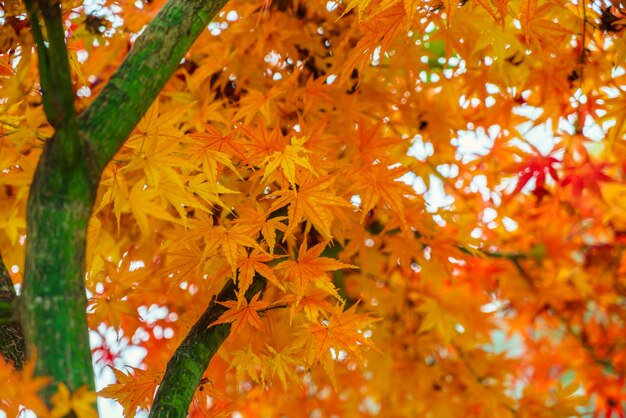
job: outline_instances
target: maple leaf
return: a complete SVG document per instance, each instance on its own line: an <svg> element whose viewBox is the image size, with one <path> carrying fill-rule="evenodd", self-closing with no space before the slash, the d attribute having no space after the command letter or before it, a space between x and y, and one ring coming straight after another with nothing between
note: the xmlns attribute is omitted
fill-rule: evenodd
<svg viewBox="0 0 626 418"><path fill-rule="evenodd" d="M519 12L520 18L520 22L525 38L527 42L532 39L533 21L537 12L538 0L522 0L520 3L520 8Z"/></svg>
<svg viewBox="0 0 626 418"><path fill-rule="evenodd" d="M245 97L241 99L240 108L235 116L237 119L244 118L244 122L247 126L252 121L257 114L261 114L268 122L270 119L270 106L273 100L285 93L282 86L274 86L266 93L255 90L251 90Z"/></svg>
<svg viewBox="0 0 626 418"><path fill-rule="evenodd" d="M59 418L64 417L71 413L78 418L98 418L97 410L93 406L97 399L96 393L84 386L71 393L65 384L61 383L57 385L57 392L50 398L53 406L51 412L51 418Z"/></svg>
<svg viewBox="0 0 626 418"><path fill-rule="evenodd" d="M548 175L554 180L558 181L558 175L554 166L561 162L553 156L535 155L524 161L513 166L511 170L518 171L518 181L515 189L511 192L511 196L518 193L533 179L535 179L535 188L533 192L539 196L545 193L545 183Z"/></svg>
<svg viewBox="0 0 626 418"><path fill-rule="evenodd" d="M178 108L165 112L160 112L160 104L157 99L152 105L145 114L137 126L136 133L131 136L125 144L132 148L137 148L137 143L141 144L146 138L151 139L157 139L160 137L168 138L170 143L177 142L172 139L183 137L181 133L175 126L178 121L183 117L186 107Z"/></svg>
<svg viewBox="0 0 626 418"><path fill-rule="evenodd" d="M148 236L150 232L151 227L148 221L149 217L175 222L175 220L161 205L155 201L160 195L160 190L148 188L139 181L131 190L126 205L134 217L141 231L143 236Z"/></svg>
<svg viewBox="0 0 626 418"><path fill-rule="evenodd" d="M361 223L364 220L366 215L380 202L385 205L388 205L398 213L402 214L405 204L406 196L414 196L415 192L411 187L399 180L400 177L408 172L407 168L400 166L389 168L385 162L378 163L363 167L355 172L352 177L354 181L351 186L351 190L359 193L362 203L362 210Z"/></svg>
<svg viewBox="0 0 626 418"><path fill-rule="evenodd" d="M297 296L295 295L288 295L281 300L288 303L290 308L290 324L292 324L295 315L301 311L304 311L307 320L311 322L317 322L321 316L333 310L333 305L326 300L328 297L328 293L322 290L314 290L305 294L297 304L292 302L296 302Z"/></svg>
<svg viewBox="0 0 626 418"><path fill-rule="evenodd" d="M269 305L265 302L259 300L261 293L258 293L248 302L242 294L237 293L237 301L232 301L218 302L219 304L228 308L218 319L209 325L209 327L220 324L229 323L233 324L229 337L232 340L237 334L242 325L246 323L258 330L265 331L265 328L259 315L258 311L264 309Z"/></svg>
<svg viewBox="0 0 626 418"><path fill-rule="evenodd" d="M276 243L276 230L285 231L286 227L281 221L287 218L283 216L279 216L272 218L268 218L273 209L265 210L255 201L255 208L245 207L240 208L238 212L240 216L236 221L236 224L247 231L253 236L260 232L269 249L270 255L274 254Z"/></svg>
<svg viewBox="0 0 626 418"><path fill-rule="evenodd" d="M601 196L600 187L603 182L609 182L613 179L606 174L605 174L604 170L609 167L609 163L601 164L595 164L590 161L586 161L586 162L577 167L565 167L565 172L563 177L559 183L563 186L571 185L573 194L576 198L580 198L584 189L588 189L589 191L597 196Z"/></svg>
<svg viewBox="0 0 626 418"><path fill-rule="evenodd" d="M434 330L441 334L446 342L450 342L455 332L455 320L444 307L440 305L437 301L430 298L424 298L424 299L418 309L419 312L423 312L425 316L418 331L423 332Z"/></svg>
<svg viewBox="0 0 626 418"><path fill-rule="evenodd" d="M126 172L141 169L145 175L148 183L151 187L159 188L160 177L165 177L179 186L183 188L183 182L180 175L174 167L190 169L195 167L184 158L175 156L175 153L178 148L178 143L169 139L159 139L154 140L147 140L137 147L137 155L133 156L125 168Z"/></svg>
<svg viewBox="0 0 626 418"><path fill-rule="evenodd" d="M112 384L99 391L98 395L116 400L122 405L125 417L134 418L138 408L147 409L152 402L155 391L163 376L163 372L158 372L153 369L144 370L127 366L127 373L117 369L113 369L117 383Z"/></svg>
<svg viewBox="0 0 626 418"><path fill-rule="evenodd" d="M324 78L320 77L316 79L313 77L309 77L304 86L301 86L297 92L299 98L300 96L303 103L303 113L306 113L314 104L318 104L321 99L329 103L333 103L333 98L329 93L330 87L326 82Z"/></svg>
<svg viewBox="0 0 626 418"><path fill-rule="evenodd" d="M201 165L203 169L203 173L207 176L207 180L211 182L216 182L218 178L218 169L222 166L227 167L237 174L237 171L232 162L230 156L221 150L224 143L235 149L231 143L233 134L232 132L223 137L213 126L207 125L207 133L189 135L185 141L188 145L185 150L185 154L191 158L191 162L195 165Z"/></svg>
<svg viewBox="0 0 626 418"><path fill-rule="evenodd" d="M247 375L253 382L260 382L259 372L262 363L260 358L253 352L250 343L245 349L233 352L233 356L230 362L229 370L233 368L236 370L236 377L238 382L242 382Z"/></svg>
<svg viewBox="0 0 626 418"><path fill-rule="evenodd" d="M19 207L15 206L13 207L3 207L0 211L0 228L7 236L12 244L15 245L19 237L19 231L25 230L26 226L26 219L21 215Z"/></svg>
<svg viewBox="0 0 626 418"><path fill-rule="evenodd" d="M223 394L213 389L210 380L206 383L202 383L208 378L203 377L193 397L192 406L195 407L195 411L193 410L189 411L189 416L193 418L225 418L228 414L228 407L232 404L232 400Z"/></svg>
<svg viewBox="0 0 626 418"><path fill-rule="evenodd" d="M494 9L493 5L490 0L476 0L477 4L481 6L484 10L488 12L490 16L492 16L495 21L498 17L495 9Z"/></svg>
<svg viewBox="0 0 626 418"><path fill-rule="evenodd" d="M231 266L233 278L236 278L237 263L240 253L243 253L245 247L251 247L263 252L255 240L249 236L243 228L236 225L229 229L222 226L217 226L206 231L205 237L207 240L207 245L203 253L208 254L212 253L214 249L219 247L222 254L226 259L227 263Z"/></svg>
<svg viewBox="0 0 626 418"><path fill-rule="evenodd" d="M182 187L183 184L177 171L172 167L193 168L193 165L183 158L176 156L178 141L183 136L174 125L185 114L186 106L159 115L159 104L157 100L151 107L137 127L138 133L130 137L125 146L135 152L125 169L129 171L142 169L150 186L158 187L160 175L163 175Z"/></svg>
<svg viewBox="0 0 626 418"><path fill-rule="evenodd" d="M296 166L300 166L315 174L315 172L306 158L299 153L308 153L312 152L303 147L307 140L306 137L297 138L296 136L292 137L289 145L286 145L283 151L276 151L270 156L266 157L262 163L265 167L262 181L265 181L270 174L280 167L285 177L294 189L295 187Z"/></svg>
<svg viewBox="0 0 626 418"><path fill-rule="evenodd" d="M104 174L101 183L101 187L107 187L106 190L102 196L100 204L97 208L98 212L105 206L113 203L113 211L117 222L118 232L121 224L121 215L128 204L129 194L129 190L127 182L123 173L115 164L111 164Z"/></svg>
<svg viewBox="0 0 626 418"><path fill-rule="evenodd" d="M270 212L288 205L288 217L289 223L285 233L285 238L293 233L298 224L305 218L311 222L314 226L326 240L332 239L330 228L337 213L336 208L349 208L353 207L350 203L332 193L329 189L334 182L334 178L328 176L315 179L309 177L305 179L297 190L280 190L270 195L278 197L271 205Z"/></svg>
<svg viewBox="0 0 626 418"><path fill-rule="evenodd" d="M388 156L396 148L402 144L402 140L398 138L389 136L382 136L381 130L383 123L379 122L367 130L364 122L360 120L356 134L352 140L356 142L360 156L366 164L371 164L375 161Z"/></svg>
<svg viewBox="0 0 626 418"><path fill-rule="evenodd" d="M48 409L46 405L39 395L39 392L47 386L53 380L48 377L35 377L34 374L36 359L36 352L31 352L30 357L19 373L14 369L13 364L6 361L3 356L0 356L0 406L7 416L16 416L20 415L20 406L30 409L38 415L44 417L48 415Z"/></svg>
<svg viewBox="0 0 626 418"><path fill-rule="evenodd" d="M308 357L312 363L319 361L322 356L330 354L330 349L343 350L348 353L355 359L361 363L363 363L362 349L366 347L375 348L374 344L370 339L365 337L363 333L369 326L380 319L374 318L367 314L356 314L357 303L344 312L342 304L334 308L328 320L305 325L303 327L306 333L304 339L308 347L309 354Z"/></svg>
<svg viewBox="0 0 626 418"><path fill-rule="evenodd" d="M269 133L265 124L260 123L254 131L241 126L241 129L249 140L242 145L243 149L245 149L246 158L243 159L250 165L258 161L259 164L267 158L274 154L274 152L281 152L288 144L281 132L275 128Z"/></svg>
<svg viewBox="0 0 626 418"><path fill-rule="evenodd" d="M271 346L266 344L266 348L270 351L270 357L265 361L261 380L266 381L268 377L272 378L277 375L283 386L283 390L287 392L287 380L296 383L298 386L302 385L294 368L302 363L295 354L299 351L296 347L286 348L281 351L278 351Z"/></svg>
<svg viewBox="0 0 626 418"><path fill-rule="evenodd" d="M306 240L304 240L299 249L297 260L291 261L284 261L275 266L275 270L282 271L287 281L294 282L296 287L296 305L303 298L309 284L313 284L321 290L340 299L336 289L326 272L349 268L357 268L356 266L350 265L328 257L319 257L326 247L326 243L320 243L308 250Z"/></svg>
<svg viewBox="0 0 626 418"><path fill-rule="evenodd" d="M185 223L187 216L186 208L191 208L209 212L207 208L189 191L185 187L181 187L176 183L167 178L160 180L158 188L162 195L171 205L177 212L183 223ZM196 186L194 190L199 190Z"/></svg>
<svg viewBox="0 0 626 418"><path fill-rule="evenodd" d="M206 180L206 175L200 174L191 178L188 184L188 190L203 199L211 205L218 206L230 212L230 208L220 200L220 195L227 194L237 194L241 192L232 190L217 182Z"/></svg>
<svg viewBox="0 0 626 418"><path fill-rule="evenodd" d="M172 247L167 250L168 258L167 264L163 268L161 273L165 276L174 275L179 280L188 280L194 282L196 278L199 280L202 276L204 266L207 260L207 258L202 248L196 242L189 242L172 244Z"/></svg>
<svg viewBox="0 0 626 418"><path fill-rule="evenodd" d="M117 329L122 328L122 325L129 322L135 326L123 327L124 329L135 328L139 325L136 308L128 301L127 296L130 290L126 287L112 286L106 286L106 295L97 295L90 298L88 307L89 317L89 322L95 324L106 323Z"/></svg>
<svg viewBox="0 0 626 418"><path fill-rule="evenodd" d="M245 293L252 283L255 275L257 273L264 277L278 287L284 290L283 286L272 270L266 263L274 259L275 258L256 249L249 254L238 259L237 264L239 270L238 281L238 287L240 295Z"/></svg>

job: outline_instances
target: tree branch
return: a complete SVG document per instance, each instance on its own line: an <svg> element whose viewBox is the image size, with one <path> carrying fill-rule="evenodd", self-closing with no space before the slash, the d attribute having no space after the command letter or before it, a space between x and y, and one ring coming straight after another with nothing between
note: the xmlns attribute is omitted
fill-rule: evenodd
<svg viewBox="0 0 626 418"><path fill-rule="evenodd" d="M92 145L99 172L106 165L128 137L176 69L195 40L224 5L227 0L169 0L163 8L139 37L124 61L95 100L79 118L80 135Z"/></svg>
<svg viewBox="0 0 626 418"><path fill-rule="evenodd" d="M45 1L24 0L30 21L32 33L36 43L39 61L40 78L41 80L44 109L49 122L57 131L61 129L76 130L76 117L74 107L74 94L67 50L66 46L61 3L57 0ZM67 135L62 135L62 145L66 150L65 155L69 158L76 158L79 147L75 134L73 139ZM43 34L39 18L41 14L46 30Z"/></svg>
<svg viewBox="0 0 626 418"><path fill-rule="evenodd" d="M177 349L168 363L164 377L156 394L155 399L148 418L182 417L186 415L196 389L210 361L229 334L231 324L221 324L210 327L227 309L216 301L236 300L234 281L229 281L224 287L215 300L211 301L203 314L193 326L185 339ZM266 280L257 275L245 295L248 300L266 287Z"/></svg>
<svg viewBox="0 0 626 418"><path fill-rule="evenodd" d="M14 306L16 295L13 283L5 266L3 261L0 256L0 304L3 308L0 316L2 319L0 322L0 354L8 361L13 363L17 369L21 369L26 357L26 351L23 332L21 326L16 318Z"/></svg>

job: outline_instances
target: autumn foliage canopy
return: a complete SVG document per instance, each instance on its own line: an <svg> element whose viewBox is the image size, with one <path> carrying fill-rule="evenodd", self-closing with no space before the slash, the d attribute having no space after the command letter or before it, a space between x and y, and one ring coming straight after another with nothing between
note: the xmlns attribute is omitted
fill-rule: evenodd
<svg viewBox="0 0 626 418"><path fill-rule="evenodd" d="M97 396L119 401L127 418L150 408L171 357L213 299L214 318L201 330L225 329L188 405L189 416L298 417L625 417L626 390L626 5L619 0L267 0L234 0L226 4L193 45L130 136L103 170L88 225L84 281L95 376L108 375L110 385L97 389L47 377L33 367L40 349L17 372L8 360L0 362L0 408L13 417L23 407L43 416L96 417L92 406ZM0 15L0 255L18 290L30 280L23 264L32 231L26 229L29 189L41 152L56 130L44 111L32 25L21 2L4 1ZM77 115L89 107L165 1L63 1L62 10ZM53 388L49 399L37 395L46 386ZM123 121L128 115L120 112L107 122Z"/></svg>

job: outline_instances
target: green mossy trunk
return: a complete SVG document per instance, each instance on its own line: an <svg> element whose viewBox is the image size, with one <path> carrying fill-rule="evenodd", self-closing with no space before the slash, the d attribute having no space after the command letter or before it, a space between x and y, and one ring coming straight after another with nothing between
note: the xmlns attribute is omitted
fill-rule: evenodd
<svg viewBox="0 0 626 418"><path fill-rule="evenodd" d="M51 376L55 382L64 382L72 391L86 385L93 388L93 373L86 316L86 298L84 282L86 239L87 226L93 201L93 190L88 173L86 155L68 162L54 141L62 141L58 136L63 134L72 135L72 130L58 132L47 146L38 165L29 195L27 220L28 236L26 252L25 278L21 307L24 329L27 340L35 349L37 358L36 374ZM44 395L49 396L55 388L49 388Z"/></svg>
<svg viewBox="0 0 626 418"><path fill-rule="evenodd" d="M60 1L41 2L24 0L37 46L44 107L48 120L56 129L55 136L47 143L35 173L29 196L27 214L27 238L23 293L20 305L20 318L28 344L34 348L37 356L36 373L52 377L55 382L63 382L73 391L85 385L93 389L93 373L86 316L86 299L84 283L87 227L101 172L138 123L176 69L195 40L224 5L227 0L169 0L139 38L122 64L87 110L77 119L74 113L74 96L66 48ZM203 373L212 354L198 351L191 361L200 363L194 366L175 357L171 364L194 371L190 375L183 373L179 383L193 389L197 383L195 375ZM229 326L219 327L213 354L227 335ZM56 387L50 385L43 393L47 402ZM185 416L191 396L182 414L169 416Z"/></svg>

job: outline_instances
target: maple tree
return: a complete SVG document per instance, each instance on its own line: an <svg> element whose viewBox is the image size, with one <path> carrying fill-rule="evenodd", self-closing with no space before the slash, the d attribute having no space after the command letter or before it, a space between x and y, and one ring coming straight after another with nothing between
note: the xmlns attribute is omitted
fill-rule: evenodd
<svg viewBox="0 0 626 418"><path fill-rule="evenodd" d="M148 408L151 416L243 416L624 417L626 406L626 32L626 5L620 0L264 0L97 0L8 0L0 3L0 353L0 409L14 417L26 408L43 417L94 417L96 396L117 400L128 418ZM95 392L93 360L97 374L112 366L115 382ZM144 350L140 364L124 365L123 345ZM114 331L116 349L104 334Z"/></svg>

